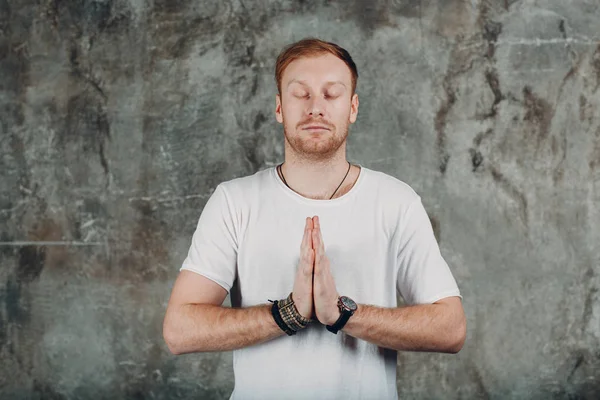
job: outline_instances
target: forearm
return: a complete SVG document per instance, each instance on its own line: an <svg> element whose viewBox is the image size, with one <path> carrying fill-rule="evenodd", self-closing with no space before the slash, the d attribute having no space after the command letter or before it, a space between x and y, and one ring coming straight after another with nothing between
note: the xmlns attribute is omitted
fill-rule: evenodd
<svg viewBox="0 0 600 400"><path fill-rule="evenodd" d="M466 326L464 319L464 314L460 314L445 304L429 304L390 308L385 308L359 304L358 309L348 321L342 330L349 335L368 341L382 347L389 348L400 351L425 351L455 353L459 351L463 345Z"/></svg>
<svg viewBox="0 0 600 400"><path fill-rule="evenodd" d="M276 323L271 313L271 304L265 304L244 308L229 308L208 304L186 304L181 306L165 319L164 330L164 336L169 348L173 354L182 354L196 352L228 351L245 347L264 342L285 334Z"/></svg>

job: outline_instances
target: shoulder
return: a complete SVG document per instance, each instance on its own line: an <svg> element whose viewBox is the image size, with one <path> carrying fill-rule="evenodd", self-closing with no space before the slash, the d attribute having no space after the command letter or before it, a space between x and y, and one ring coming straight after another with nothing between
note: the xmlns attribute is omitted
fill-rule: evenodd
<svg viewBox="0 0 600 400"><path fill-rule="evenodd" d="M409 184L398 178L384 172L366 168L366 172L370 177L371 184L373 185L372 189L377 191L380 198L388 199L397 202L396 204L408 206L420 198L416 191Z"/></svg>
<svg viewBox="0 0 600 400"><path fill-rule="evenodd" d="M236 200L241 199L247 199L251 198L253 192L260 193L262 187L263 189L268 182L272 168L268 167L260 170L252 174L235 177L225 181L223 181L217 186L222 189L226 196Z"/></svg>

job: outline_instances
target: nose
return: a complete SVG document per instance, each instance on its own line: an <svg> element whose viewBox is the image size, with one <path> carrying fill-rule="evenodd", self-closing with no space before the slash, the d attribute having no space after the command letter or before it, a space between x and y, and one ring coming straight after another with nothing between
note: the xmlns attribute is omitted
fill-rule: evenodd
<svg viewBox="0 0 600 400"><path fill-rule="evenodd" d="M318 96L315 96L309 100L308 105L307 111L308 115L313 116L311 117L318 116L324 116L325 108L324 100Z"/></svg>

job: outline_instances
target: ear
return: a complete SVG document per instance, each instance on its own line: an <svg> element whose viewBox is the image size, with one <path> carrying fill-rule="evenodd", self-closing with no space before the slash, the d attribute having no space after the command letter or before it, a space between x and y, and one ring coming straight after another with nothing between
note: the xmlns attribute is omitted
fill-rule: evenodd
<svg viewBox="0 0 600 400"><path fill-rule="evenodd" d="M358 94L354 93L352 97L351 102L351 112L349 118L350 123L354 123L356 121L358 112L359 102L358 98Z"/></svg>
<svg viewBox="0 0 600 400"><path fill-rule="evenodd" d="M276 115L276 119L279 123L283 123L283 119L281 107L281 98L279 94L276 94L276 107L275 111Z"/></svg>

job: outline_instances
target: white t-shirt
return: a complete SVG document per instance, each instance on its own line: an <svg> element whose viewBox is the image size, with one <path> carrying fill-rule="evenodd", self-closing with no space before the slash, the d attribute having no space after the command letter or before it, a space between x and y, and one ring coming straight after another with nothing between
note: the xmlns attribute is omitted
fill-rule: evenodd
<svg viewBox="0 0 600 400"><path fill-rule="evenodd" d="M284 299L292 291L299 258L306 217L319 216L324 244L338 293L352 298L358 305L367 304L383 307L397 307L396 290L408 304L427 304L449 296L461 296L450 269L441 255L428 217L419 197L410 186L394 177L358 164L362 167L357 181L348 193L331 200L316 200L303 197L286 186L273 167L219 184L207 202L200 216L187 257L181 268L199 273L219 284L230 293L232 307L246 307L261 304L272 304L267 300ZM235 386L230 399L241 400L262 399L397 399L396 374L397 352L348 335L343 330L334 335L318 322L314 322L293 336L284 335L263 343L232 351Z"/></svg>

